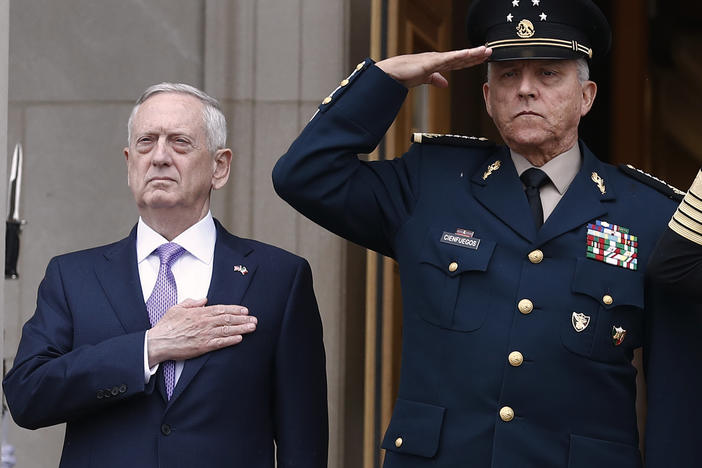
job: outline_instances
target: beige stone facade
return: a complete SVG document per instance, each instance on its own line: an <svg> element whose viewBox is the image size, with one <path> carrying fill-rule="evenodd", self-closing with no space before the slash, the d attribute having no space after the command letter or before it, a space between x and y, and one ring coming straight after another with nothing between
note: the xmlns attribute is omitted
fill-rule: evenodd
<svg viewBox="0 0 702 468"><path fill-rule="evenodd" d="M49 260L53 255L114 241L126 235L138 218L127 184L123 151L126 141L126 122L133 102L146 86L163 81L186 82L201 88L222 101L229 121L229 144L234 150L233 174L226 188L214 194L212 212L234 233L280 246L306 257L312 265L317 297L323 318L328 367L331 467L360 466L360 419L362 411L362 357L362 309L355 316L345 313L364 298L350 295L349 285L362 295L362 274L364 253L301 217L275 195L271 182L271 168L312 115L319 102L367 51L351 57L352 20L367 23L361 3L346 0L29 0L0 0L0 158L6 162L5 150L20 141L24 144L25 163L22 211L28 222L23 231L18 281L5 281L0 291L5 330L4 357L10 365L20 337L22 323L33 314L37 288ZM42 468L57 465L63 439L62 426L33 431L12 427L8 438L15 447L19 468ZM6 165L0 165L0 193L6 193ZM9 21L9 68L6 36ZM7 116L7 142L3 135ZM9 74L9 87L2 79Z"/></svg>

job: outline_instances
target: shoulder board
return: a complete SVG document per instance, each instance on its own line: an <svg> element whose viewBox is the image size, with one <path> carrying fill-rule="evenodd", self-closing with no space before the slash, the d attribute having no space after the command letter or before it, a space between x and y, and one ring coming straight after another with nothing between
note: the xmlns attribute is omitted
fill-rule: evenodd
<svg viewBox="0 0 702 468"><path fill-rule="evenodd" d="M677 201L681 201L686 193L660 179L631 165L625 165L623 164L618 166L620 170L629 176L657 190L668 197Z"/></svg>
<svg viewBox="0 0 702 468"><path fill-rule="evenodd" d="M434 144L456 146L479 147L490 147L496 144L483 137L444 134L422 133L413 133L411 140L413 143L426 144Z"/></svg>

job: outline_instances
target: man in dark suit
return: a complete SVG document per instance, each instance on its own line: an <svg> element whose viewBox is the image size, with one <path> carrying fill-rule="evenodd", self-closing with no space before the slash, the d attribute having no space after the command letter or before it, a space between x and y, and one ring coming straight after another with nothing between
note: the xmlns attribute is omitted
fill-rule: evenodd
<svg viewBox="0 0 702 468"><path fill-rule="evenodd" d="M125 150L129 181L141 218L127 238L109 245L52 258L39 289L36 313L25 325L14 365L3 382L11 414L19 425L30 429L67 422L61 467L242 467L326 467L328 437L325 365L321 322L312 286L311 270L306 260L272 246L234 236L212 218L209 210L210 192L223 186L228 179L232 154L226 145L226 121L216 100L189 85L164 83L146 89L129 118L129 146Z"/></svg>
<svg viewBox="0 0 702 468"><path fill-rule="evenodd" d="M397 260L402 281L403 349L398 398L381 447L386 449L385 467L586 468L606 466L641 468L637 426L634 354L660 331L647 329L653 309L646 307L643 268L675 205L665 187L635 179L631 168L617 168L599 161L578 137L578 123L591 108L598 86L588 78L588 60L604 57L611 41L606 18L590 0L474 0L468 15L468 33L476 49L400 56L377 62L366 60L323 101L316 114L274 168L273 181L278 194L307 217L344 237ZM448 86L441 73L489 61L488 78L483 87L486 108L507 145L499 146L478 138L415 133L412 148L400 159L364 162L355 155L374 150L397 114L409 88L422 84ZM659 430L667 425L670 437L683 436L688 442L701 432L692 425L668 423L656 417ZM647 459L648 467L690 466L693 461L659 453ZM650 439L646 447L661 447Z"/></svg>

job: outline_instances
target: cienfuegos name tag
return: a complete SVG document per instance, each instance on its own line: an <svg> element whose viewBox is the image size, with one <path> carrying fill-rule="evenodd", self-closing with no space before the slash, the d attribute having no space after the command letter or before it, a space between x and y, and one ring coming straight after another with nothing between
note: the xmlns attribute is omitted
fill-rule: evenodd
<svg viewBox="0 0 702 468"><path fill-rule="evenodd" d="M441 237L440 242L476 250L478 249L481 240L473 237L474 232L463 229L457 229L455 233L446 232L444 231Z"/></svg>

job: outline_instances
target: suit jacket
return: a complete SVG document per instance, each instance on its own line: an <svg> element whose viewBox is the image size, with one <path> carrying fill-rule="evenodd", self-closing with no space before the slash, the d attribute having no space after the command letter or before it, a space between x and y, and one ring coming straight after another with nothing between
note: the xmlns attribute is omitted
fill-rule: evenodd
<svg viewBox="0 0 702 468"><path fill-rule="evenodd" d="M404 100L407 90L367 60L331 95L275 167L272 180L280 196L311 219L346 238L398 260L402 287L403 319L402 363L398 397L383 443L386 468L409 468L470 466L476 468L591 468L595 466L640 467L635 400L635 369L631 363L634 350L651 341L650 316L654 311L645 304L644 266L676 203L612 166L600 162L581 141L582 168L549 218L538 231L535 227L524 191L507 148L477 139L426 135L402 157L389 161L363 162L355 155L371 152L380 141ZM592 250L593 242L616 235L635 261L628 262L609 254L604 258ZM673 466L663 460L654 467ZM683 431L668 423L672 432Z"/></svg>
<svg viewBox="0 0 702 468"><path fill-rule="evenodd" d="M256 332L245 336L242 343L187 360L170 402L166 398L161 370L144 385L143 354L144 331L150 327L140 285L136 260L136 227L126 239L109 245L52 258L39 288L36 314L25 324L15 362L3 383L11 414L19 425L30 429L67 422L61 467L212 467L272 468L277 454L277 467L326 467L328 439L325 364L321 323L313 290L310 267L304 259L266 244L233 236L218 223L213 272L207 304L242 304L259 319ZM238 265L246 266L247 275L233 269Z"/></svg>

